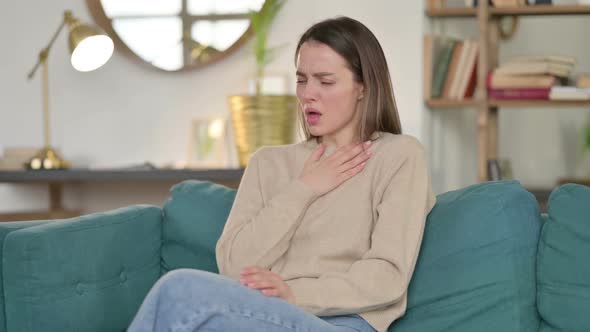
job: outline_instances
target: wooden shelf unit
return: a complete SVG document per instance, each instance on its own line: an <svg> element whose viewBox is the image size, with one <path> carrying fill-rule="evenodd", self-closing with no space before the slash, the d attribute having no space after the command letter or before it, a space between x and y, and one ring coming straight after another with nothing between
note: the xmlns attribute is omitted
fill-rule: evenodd
<svg viewBox="0 0 590 332"><path fill-rule="evenodd" d="M431 8L426 0L426 15L432 18L454 18L458 17L475 18L478 23L479 36L478 43L479 48L478 52L477 79L476 95L481 97L477 100L470 99L464 100L456 100L434 99L426 100L425 103L429 108L436 109L458 108L471 107L477 110L478 114L476 122L478 137L478 178L480 182L487 181L488 177L487 170L487 164L488 160L498 159L498 109L504 107L514 108L523 107L590 107L590 101L563 101L541 100L498 100L489 98L486 87L486 81L487 73L498 65L500 37L498 31L499 20L503 16L536 16L559 15L590 15L590 5L536 5L508 8L495 8L490 6L487 1L478 1L478 6L474 8Z"/></svg>
<svg viewBox="0 0 590 332"><path fill-rule="evenodd" d="M590 107L590 101L586 101L544 100L507 100L489 99L488 102L489 106L494 107L509 107L513 108L524 107ZM431 99L424 102L427 106L434 109L451 108L476 107L478 106L479 101L471 99L458 100L446 99Z"/></svg>
<svg viewBox="0 0 590 332"><path fill-rule="evenodd" d="M525 6L512 8L496 8L490 7L488 13L493 16L523 16L532 15L536 16L545 15L583 15L590 14L590 5L533 5L529 6ZM477 8L449 8L427 9L426 12L427 16L432 17L473 17L477 16Z"/></svg>
<svg viewBox="0 0 590 332"><path fill-rule="evenodd" d="M454 108L469 107L473 107L477 106L478 101L470 99L459 100L445 99L431 99L426 101L426 105L431 108Z"/></svg>

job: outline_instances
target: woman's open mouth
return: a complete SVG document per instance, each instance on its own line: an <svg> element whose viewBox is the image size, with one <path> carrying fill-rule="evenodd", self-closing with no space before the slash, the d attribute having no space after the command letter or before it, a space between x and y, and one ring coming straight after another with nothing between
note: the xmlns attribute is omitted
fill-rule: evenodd
<svg viewBox="0 0 590 332"><path fill-rule="evenodd" d="M314 125L318 123L322 115L319 111L313 108L306 108L305 110L305 114L306 120L309 125Z"/></svg>

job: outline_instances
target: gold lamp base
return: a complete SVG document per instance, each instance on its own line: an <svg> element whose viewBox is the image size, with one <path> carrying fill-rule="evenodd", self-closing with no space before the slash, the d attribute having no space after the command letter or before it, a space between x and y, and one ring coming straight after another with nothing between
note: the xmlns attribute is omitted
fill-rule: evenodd
<svg viewBox="0 0 590 332"><path fill-rule="evenodd" d="M46 147L41 150L25 164L25 167L30 170L47 170L62 169L66 169L70 167L70 163L62 159L58 153L51 147Z"/></svg>

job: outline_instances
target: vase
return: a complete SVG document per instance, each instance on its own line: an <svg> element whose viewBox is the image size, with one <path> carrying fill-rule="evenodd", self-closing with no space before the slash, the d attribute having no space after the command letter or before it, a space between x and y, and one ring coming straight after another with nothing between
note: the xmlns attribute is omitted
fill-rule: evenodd
<svg viewBox="0 0 590 332"><path fill-rule="evenodd" d="M232 125L238 157L240 167L246 167L253 153L259 148L263 146L274 145L283 145L293 143L293 139L296 121L297 109L297 100L295 96L291 95L236 95L229 98Z"/></svg>

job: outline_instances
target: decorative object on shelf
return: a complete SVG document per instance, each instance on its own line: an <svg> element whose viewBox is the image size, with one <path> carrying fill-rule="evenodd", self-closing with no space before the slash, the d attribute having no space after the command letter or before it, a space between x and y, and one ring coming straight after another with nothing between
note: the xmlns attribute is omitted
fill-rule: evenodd
<svg viewBox="0 0 590 332"><path fill-rule="evenodd" d="M229 97L232 124L240 167L245 167L253 153L262 146L269 145L280 145L292 143L296 119L297 101L295 96L283 94L270 94L264 88L264 82L269 80L265 76L265 68L273 59L279 49L278 47L272 48L267 48L267 36L271 25L278 12L284 4L286 0L267 0L264 8L260 12L251 11L250 16L251 27L254 33L253 52L256 64L255 72L256 76L256 86L255 93L250 95L235 95Z"/></svg>
<svg viewBox="0 0 590 332"><path fill-rule="evenodd" d="M228 120L224 117L202 117L193 119L190 134L188 158L186 164L186 168L224 168L228 166L228 153L227 124Z"/></svg>
<svg viewBox="0 0 590 332"><path fill-rule="evenodd" d="M24 170L27 162L38 152L38 148L32 147L14 147L10 148L4 148L2 156L0 159L0 170L6 171L9 170Z"/></svg>
<svg viewBox="0 0 590 332"><path fill-rule="evenodd" d="M490 159L487 164L488 168L488 180L491 181L509 180L514 179L513 173L511 165L510 160L506 159Z"/></svg>
<svg viewBox="0 0 590 332"><path fill-rule="evenodd" d="M571 127L568 133L572 135L572 143L575 142L575 144L569 144L575 146L575 165L572 173L570 176L581 179L590 179L590 116L589 114L584 124L576 130L575 127Z"/></svg>
<svg viewBox="0 0 590 332"><path fill-rule="evenodd" d="M113 52L114 46L112 40L103 32L99 28L83 24L77 19L73 17L71 11L65 11L63 19L59 27L52 37L48 45L40 52L38 61L28 75L28 80L32 79L39 66L42 66L42 84L43 104L44 126L44 139L45 147L38 152L27 164L26 167L32 170L47 169L61 169L69 167L69 163L61 158L59 154L51 145L49 110L48 56L51 48L63 28L67 25L69 32L69 47L71 55L71 63L74 68L79 71L84 72L92 71L104 65L110 58Z"/></svg>
<svg viewBox="0 0 590 332"><path fill-rule="evenodd" d="M258 11L265 7L265 0L226 0L222 1L208 0L141 1L99 0L85 0L94 19L114 40L118 48L134 59L153 68L169 72L187 71L217 62L239 49L252 36L249 28L249 11Z"/></svg>

